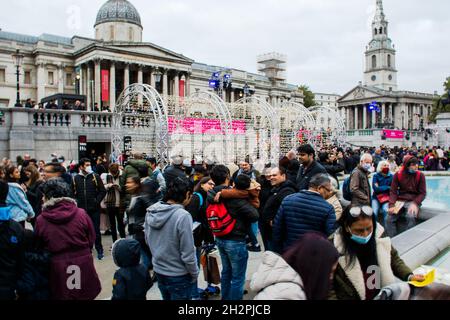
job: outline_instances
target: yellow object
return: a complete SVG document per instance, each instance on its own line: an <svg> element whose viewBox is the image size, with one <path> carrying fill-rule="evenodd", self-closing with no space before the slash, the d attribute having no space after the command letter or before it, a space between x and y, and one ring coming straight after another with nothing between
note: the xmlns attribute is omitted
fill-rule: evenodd
<svg viewBox="0 0 450 320"><path fill-rule="evenodd" d="M112 284L114 286L118 285L117 284L117 280L115 279L113 279Z"/></svg>
<svg viewBox="0 0 450 320"><path fill-rule="evenodd" d="M416 287L424 287L434 282L435 278L435 269L433 269L425 275L425 280L421 282L415 281L409 281L409 285L410 284Z"/></svg>

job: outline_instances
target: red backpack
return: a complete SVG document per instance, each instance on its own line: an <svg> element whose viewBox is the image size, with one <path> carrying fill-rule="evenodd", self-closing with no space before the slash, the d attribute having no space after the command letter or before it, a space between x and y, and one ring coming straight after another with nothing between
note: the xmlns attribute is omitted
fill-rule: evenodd
<svg viewBox="0 0 450 320"><path fill-rule="evenodd" d="M218 237L222 237L228 235L232 231L236 224L236 220L229 214L227 209L223 203L218 203L216 204L212 204L207 207L206 214L208 224L214 236Z"/></svg>

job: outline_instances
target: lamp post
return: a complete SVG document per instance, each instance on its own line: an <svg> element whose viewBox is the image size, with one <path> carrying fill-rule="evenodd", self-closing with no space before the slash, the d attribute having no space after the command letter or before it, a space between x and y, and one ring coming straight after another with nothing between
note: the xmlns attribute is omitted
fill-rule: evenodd
<svg viewBox="0 0 450 320"><path fill-rule="evenodd" d="M79 73L77 73L76 76L76 84L75 88L76 90L76 94L79 95L80 93L80 78L81 78Z"/></svg>
<svg viewBox="0 0 450 320"><path fill-rule="evenodd" d="M14 63L16 67L17 85L17 95L15 107L22 107L22 105L20 102L20 66L21 68L23 62L24 56L25 55L21 54L19 49L17 49L15 53L12 55Z"/></svg>
<svg viewBox="0 0 450 320"><path fill-rule="evenodd" d="M158 68L154 73L155 84L157 91L161 93L162 90L161 89L160 90L161 86L162 73Z"/></svg>

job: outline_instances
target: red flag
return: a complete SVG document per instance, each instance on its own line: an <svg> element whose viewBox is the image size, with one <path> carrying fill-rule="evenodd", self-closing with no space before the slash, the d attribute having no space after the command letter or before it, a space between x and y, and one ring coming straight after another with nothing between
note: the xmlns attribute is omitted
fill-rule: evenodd
<svg viewBox="0 0 450 320"><path fill-rule="evenodd" d="M109 101L109 70L101 70L102 96L102 101L104 102Z"/></svg>

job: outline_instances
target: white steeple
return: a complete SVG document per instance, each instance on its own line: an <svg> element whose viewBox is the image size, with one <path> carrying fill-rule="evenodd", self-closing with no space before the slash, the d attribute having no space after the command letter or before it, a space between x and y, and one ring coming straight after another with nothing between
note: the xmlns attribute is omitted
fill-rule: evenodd
<svg viewBox="0 0 450 320"><path fill-rule="evenodd" d="M365 80L364 85L369 86L374 86L382 89L395 91L397 88L397 73L395 61L395 56L396 52L391 40L388 36L388 22L385 17L382 0L376 0L376 12L372 24L372 39L368 46L365 54L366 58L366 63Z"/></svg>

